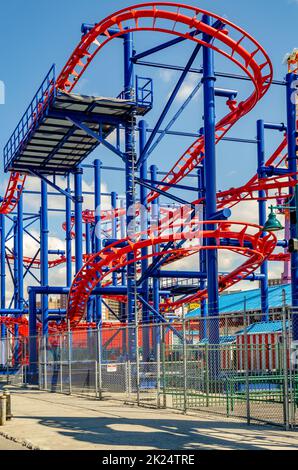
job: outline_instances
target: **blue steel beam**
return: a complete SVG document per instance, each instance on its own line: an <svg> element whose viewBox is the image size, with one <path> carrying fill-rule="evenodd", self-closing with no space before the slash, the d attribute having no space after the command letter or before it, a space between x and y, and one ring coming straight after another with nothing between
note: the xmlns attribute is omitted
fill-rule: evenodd
<svg viewBox="0 0 298 470"><path fill-rule="evenodd" d="M216 128L215 105L215 83L216 79L214 71L214 52L211 48L204 47L203 52L203 76L204 98L204 125L205 147L205 158L204 162L205 176L206 200L206 219L208 220L217 212L217 199L216 195L217 191L216 178L216 143L215 132ZM207 268L208 312L210 317L214 318L210 320L209 331L209 343L213 345L219 345L220 341L219 306L219 289L218 266L218 253L216 247L216 239L209 239L208 245L215 247L207 251ZM209 356L210 372L212 379L216 379L219 373L220 363L219 351L215 351ZM210 16L204 15L203 21L210 26L211 23ZM206 228L210 230L216 229L216 224L208 224ZM203 36L205 42L211 41L207 34Z"/></svg>
<svg viewBox="0 0 298 470"><path fill-rule="evenodd" d="M137 162L137 167L141 164L145 158L148 158L148 153L158 131L178 94L181 87L186 77L198 54L202 47L202 44L197 44L189 60L178 81L165 106L164 107L162 112L144 148L142 153Z"/></svg>
<svg viewBox="0 0 298 470"><path fill-rule="evenodd" d="M48 253L49 249L49 237L48 214L48 204L47 183L42 180L41 183L41 231L41 241L40 245L41 253L41 284L43 287L47 287L49 283L49 276L48 271L49 257ZM49 309L48 296L44 294L41 299L42 303L42 332L43 336L48 336L48 307Z"/></svg>
<svg viewBox="0 0 298 470"><path fill-rule="evenodd" d="M111 203L112 211L116 211L117 209L117 199L118 197L116 192L112 192L111 195ZM117 219L115 216L112 220L112 238L115 240L117 240ZM118 285L117 284L117 274L118 273L114 272L112 274L112 281L114 286Z"/></svg>
<svg viewBox="0 0 298 470"><path fill-rule="evenodd" d="M23 239L24 227L23 214L24 210L23 201L23 194L21 194L19 200L17 210L18 214L17 221L17 233L18 255L18 269L17 273L18 277L18 288L19 290L18 307L21 311L24 306L24 274L23 269L24 271L23 262L24 254ZM21 190L21 188L18 189Z"/></svg>
<svg viewBox="0 0 298 470"><path fill-rule="evenodd" d="M294 173L293 179L297 181L297 177L295 174L297 171L297 117L296 109L297 95L297 84L298 76L292 73L291 73L286 76L287 88L287 125L288 147L288 168L290 173ZM298 252L291 253L291 272L292 278L291 282L292 286L292 306L297 309L298 305ZM296 207L296 211L291 211L291 221L290 230L292 239L298 239L298 232L297 215L298 211ZM293 314L293 340L298 341L298 314ZM290 188L290 196L294 198L295 192L295 188Z"/></svg>
<svg viewBox="0 0 298 470"><path fill-rule="evenodd" d="M135 182L140 185L163 196L176 202L183 205L186 205L192 208L195 208L195 204L194 204L183 199L173 195L156 187L155 185L151 185L136 177Z"/></svg>
<svg viewBox="0 0 298 470"><path fill-rule="evenodd" d="M108 149L117 155L124 161L125 161L125 157L124 153L123 153L114 146L111 144L97 133L92 130L86 125L82 122L70 117L71 116L66 116L66 120L67 119L75 125L86 133L86 134L91 136Z"/></svg>
<svg viewBox="0 0 298 470"><path fill-rule="evenodd" d="M94 199L95 221L95 228L94 232L95 236L95 251L96 253L100 252L102 248L101 236L101 172L102 162L98 159L94 161ZM94 319L98 325L102 322L102 299L97 296L95 300L95 317Z"/></svg>
<svg viewBox="0 0 298 470"><path fill-rule="evenodd" d="M82 168L78 167L75 172L75 177L74 175L75 183L75 234L76 232L75 241L75 261L76 273L79 272L83 265L83 242L82 244L83 236L82 228L83 222L82 207L83 207L82 184L83 171Z"/></svg>
<svg viewBox="0 0 298 470"><path fill-rule="evenodd" d="M141 222L140 227L142 235L142 240L147 240L148 222L147 189L144 185L140 186ZM139 151L141 156L146 144L148 124L142 119L139 123ZM150 361L150 347L149 328L144 328L142 340L143 342L143 354L145 363ZM148 248L143 248L141 252L143 259L141 263L142 269L142 273L146 272L148 268ZM147 277L142 284L143 296L146 302L149 303L149 280ZM144 160L140 167L140 180L143 181L147 178L147 159ZM147 306L143 303L142 308L142 323L149 324L149 311Z"/></svg>
<svg viewBox="0 0 298 470"><path fill-rule="evenodd" d="M66 231L65 235L66 249L66 285L70 287L72 282L72 227L72 223L71 219L72 215L71 210L71 198L66 196L65 201L66 223ZM67 186L66 191L70 196L71 194L70 176L68 174L67 179Z"/></svg>
<svg viewBox="0 0 298 470"><path fill-rule="evenodd" d="M138 54L134 54L132 58L130 59L135 63L136 63L141 59L148 56L178 44L187 40L188 38L183 37L179 37L174 39L173 39L154 47L147 50L143 52ZM224 26L224 25L221 20L217 20L212 26L213 28L218 29ZM194 37L202 34L202 31L198 30L194 30L189 33L189 37Z"/></svg>
<svg viewBox="0 0 298 470"><path fill-rule="evenodd" d="M6 252L5 245L5 215L0 214L0 289L1 293L0 304L1 309L6 309L6 276L5 253ZM1 323L1 338L6 337L6 330L5 326Z"/></svg>
<svg viewBox="0 0 298 470"><path fill-rule="evenodd" d="M202 207L202 213L201 215L203 220L206 220L205 185L205 181L204 162L199 166L197 170L198 180L198 198L204 200ZM201 301L201 316L202 320L200 332L200 337L202 340L207 338L208 331L207 328L207 322L206 320L208 313L207 301L204 297ZM207 273L207 255L206 250L201 250L199 254L199 269L200 273ZM206 289L207 285L207 279L201 279L200 284L200 290L202 291ZM207 240L203 238L203 246L207 246ZM205 229L205 226L202 228Z"/></svg>

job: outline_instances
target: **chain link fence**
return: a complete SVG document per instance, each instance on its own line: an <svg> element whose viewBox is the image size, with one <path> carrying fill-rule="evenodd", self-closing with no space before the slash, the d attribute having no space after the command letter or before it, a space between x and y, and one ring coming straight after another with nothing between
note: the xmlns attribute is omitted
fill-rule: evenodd
<svg viewBox="0 0 298 470"><path fill-rule="evenodd" d="M69 331L43 338L16 338L10 334L0 342L0 375L16 384L37 383L40 389L55 393L77 394L100 399L110 399L158 408L171 408L185 413L189 411L206 412L254 423L269 423L290 429L297 427L298 385L298 343L293 340L298 330L298 311L285 308L281 312L271 315L269 319L257 314L239 314L162 324L130 326L118 325L97 329Z"/></svg>

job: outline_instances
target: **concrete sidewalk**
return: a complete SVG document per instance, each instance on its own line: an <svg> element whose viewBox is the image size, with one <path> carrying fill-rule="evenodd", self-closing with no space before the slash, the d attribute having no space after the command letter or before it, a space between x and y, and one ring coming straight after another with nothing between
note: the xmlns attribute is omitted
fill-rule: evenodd
<svg viewBox="0 0 298 470"><path fill-rule="evenodd" d="M105 401L101 402L90 399L22 389L11 389L14 419L5 426L0 429L1 434L34 449L67 450L148 450L156 449L195 450L212 449L221 450L270 450L298 450L298 433L281 431L277 428L247 426L243 423L209 415L190 415L186 416L167 410L156 410L125 406L118 402Z"/></svg>

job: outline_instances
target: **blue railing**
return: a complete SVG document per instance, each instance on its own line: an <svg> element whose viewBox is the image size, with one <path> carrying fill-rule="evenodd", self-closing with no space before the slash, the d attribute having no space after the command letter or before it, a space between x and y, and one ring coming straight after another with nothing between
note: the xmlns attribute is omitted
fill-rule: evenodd
<svg viewBox="0 0 298 470"><path fill-rule="evenodd" d="M49 71L33 99L29 105L15 130L9 140L4 149L4 165L6 170L8 169L14 158L21 150L30 137L30 136L38 126L40 121L45 115L56 94L55 79L55 65L53 65Z"/></svg>

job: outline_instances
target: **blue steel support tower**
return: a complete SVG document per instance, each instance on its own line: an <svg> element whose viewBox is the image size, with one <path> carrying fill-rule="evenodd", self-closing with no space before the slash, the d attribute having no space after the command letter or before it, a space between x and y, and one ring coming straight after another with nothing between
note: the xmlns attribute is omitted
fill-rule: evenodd
<svg viewBox="0 0 298 470"><path fill-rule="evenodd" d="M204 97L204 125L205 147L205 174L206 196L206 217L207 221L212 219L217 211L216 186L216 172L215 129L215 83L216 79L214 71L214 53L212 49L204 46L203 53L203 75ZM216 248L213 250L208 250L207 255L208 307L209 316L214 317L218 316L219 312L219 296L218 273L218 254ZM209 338L210 343L215 345L219 344L219 320L215 319L210 321ZM211 25L211 19L208 15L203 17L206 24ZM210 239L208 244L211 246L216 246L216 240ZM210 224L207 228L214 231L216 224ZM206 42L210 41L209 36L203 35Z"/></svg>
<svg viewBox="0 0 298 470"><path fill-rule="evenodd" d="M49 238L48 215L48 194L47 183L41 180L41 287L48 287L49 281L48 268L49 254L48 256L49 246ZM48 311L49 307L47 294L42 294L42 316L43 334L45 337L48 333Z"/></svg>
<svg viewBox="0 0 298 470"><path fill-rule="evenodd" d="M146 187L140 184L140 202L141 232L144 232L141 239L147 239L148 222L147 201L147 194L148 192ZM139 122L139 153L142 154L146 145L146 137L148 125L144 119ZM143 356L145 362L149 362L150 354L149 328L145 326L143 330ZM142 284L143 292L143 297L146 302L149 303L149 280L147 276ZM140 167L140 180L147 180L147 159L145 156ZM142 248L142 257L145 257L142 261L142 274L146 273L149 264L146 258L148 254L148 248ZM149 323L149 310L146 305L142 305L142 321L144 325L148 325Z"/></svg>

